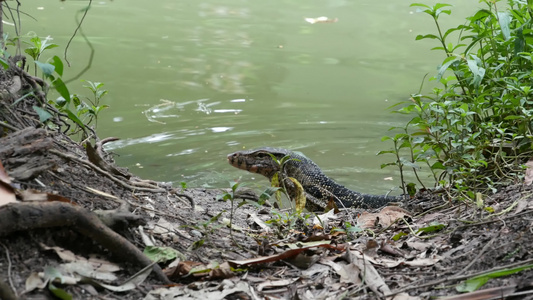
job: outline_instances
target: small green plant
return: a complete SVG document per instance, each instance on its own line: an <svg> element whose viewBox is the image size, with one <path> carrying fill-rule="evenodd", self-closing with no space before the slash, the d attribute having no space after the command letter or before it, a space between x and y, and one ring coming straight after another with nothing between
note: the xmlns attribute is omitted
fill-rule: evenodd
<svg viewBox="0 0 533 300"><path fill-rule="evenodd" d="M281 188L275 193L278 203L279 207L282 207L281 203L281 193L285 194L285 195L290 202L292 208L292 202L294 199L296 212L298 213L302 212L306 205L306 197L305 192L302 186L296 178L290 177L285 176L284 170L286 165L289 161L299 161L298 159L292 158L288 155L284 156L281 160L278 160L276 156L270 153L269 154L274 162L274 163L278 165L279 171L274 174L271 181L271 186Z"/></svg>
<svg viewBox="0 0 533 300"><path fill-rule="evenodd" d="M31 32L27 35L30 36L30 42L23 42L29 46L23 51L28 55L33 58L34 62L38 62L41 55L47 50L52 49L58 47L58 45L50 42L54 39L49 36L43 39L42 39L33 32ZM36 67L33 74L37 75L37 69Z"/></svg>
<svg viewBox="0 0 533 300"><path fill-rule="evenodd" d="M100 105L101 98L106 95L108 91L102 88L104 84L100 82L85 81L88 85L83 86L87 88L93 93L93 98L85 97L86 101L81 101L78 95L73 95L72 100L76 108L77 112L77 116L83 119L85 124L90 124L94 119L95 126L97 126L97 122L99 113L104 109L110 107L107 105Z"/></svg>
<svg viewBox="0 0 533 300"><path fill-rule="evenodd" d="M364 231L362 228L357 225L352 225L350 222L346 221L343 223L343 227L339 228L340 227L336 227L332 228L331 233L342 232L346 234L348 240L352 240L355 239L357 233L360 233Z"/></svg>
<svg viewBox="0 0 533 300"><path fill-rule="evenodd" d="M180 181L181 192L184 192L188 187L186 182L182 181L181 183Z"/></svg>
<svg viewBox="0 0 533 300"><path fill-rule="evenodd" d="M229 192L225 192L221 195L217 195L217 200L229 201L231 202L230 219L230 225L229 223L230 229L230 234L233 238L232 232L233 234L233 228L232 223L233 225L234 206L234 202L236 199L236 192L240 185L240 183L238 182L230 182L230 184L231 188ZM237 207L239 207L245 203L243 202Z"/></svg>
<svg viewBox="0 0 533 300"><path fill-rule="evenodd" d="M108 91L102 88L104 84L99 82L85 81L88 84L84 86L92 92L92 98L87 97L83 100L77 95L72 95L63 80L63 74L64 66L63 62L58 56L54 56L46 62L39 61L43 53L48 50L59 46L50 42L53 39L49 36L43 39L33 33L30 38L31 43L26 43L31 46L24 50L33 59L36 66L35 75L38 69L41 70L43 78L49 81L51 86L57 91L60 96L55 100L49 100L49 104L53 105L59 112L65 114L71 122L77 125L79 129L85 131L88 125L94 122L96 126L99 113L109 106L100 104L101 99L106 95ZM33 107L39 115L41 122L46 122L53 116L43 108L38 106ZM77 129L71 132L76 133ZM48 95L48 90L44 92Z"/></svg>
<svg viewBox="0 0 533 300"><path fill-rule="evenodd" d="M199 231L203 234L203 238L196 241L191 245L189 250L195 250L203 246L205 242L209 240L209 236L215 231L225 225L219 224L214 225L219 219L224 212L227 212L224 210L219 213L208 220L203 222L201 222L196 225L184 225L180 227L187 227L195 229Z"/></svg>
<svg viewBox="0 0 533 300"><path fill-rule="evenodd" d="M436 34L418 35L417 40L429 39L436 40L439 45L431 50L443 52L444 58L435 76L429 79L439 84L428 94L423 93L421 88L396 112L412 116L405 126L392 128L392 130L402 132L382 139L393 141L394 149L380 152L395 154L395 161L384 166L394 165L400 168L404 190L405 186L403 173L412 168L421 184L417 173L421 166L427 166L436 185L474 201L476 192L491 193L497 190L498 186L516 180L526 157L531 156L533 137L533 102L531 98L531 87L533 83L533 60L532 47L533 37L531 8L526 2L510 0L504 6L497 0L482 0L486 7L469 16L466 23L449 29L442 29L439 20L440 16L451 14L451 5L440 3L431 6L416 2L411 5L432 18L436 26Z"/></svg>
<svg viewBox="0 0 533 300"><path fill-rule="evenodd" d="M265 223L271 226L275 231L278 237L282 239L291 234L293 230L298 229L302 229L302 227L310 225L308 221L312 216L311 212L303 214L300 212L293 211L287 212L280 212L275 210L272 211L273 217Z"/></svg>

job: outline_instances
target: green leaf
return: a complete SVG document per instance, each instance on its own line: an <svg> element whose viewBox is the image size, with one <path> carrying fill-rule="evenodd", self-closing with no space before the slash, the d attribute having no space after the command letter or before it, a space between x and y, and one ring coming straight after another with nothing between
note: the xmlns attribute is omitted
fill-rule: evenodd
<svg viewBox="0 0 533 300"><path fill-rule="evenodd" d="M439 37L433 34L429 34L425 35L417 35L415 39L415 40L430 39L439 39Z"/></svg>
<svg viewBox="0 0 533 300"><path fill-rule="evenodd" d="M505 40L509 40L510 38L510 28L509 26L511 21L511 17L508 11L504 11L506 12L498 12L498 18L503 37L504 37Z"/></svg>
<svg viewBox="0 0 533 300"><path fill-rule="evenodd" d="M357 224L352 226L349 222L346 222L346 231L350 233L351 232L361 232L364 230L359 226Z"/></svg>
<svg viewBox="0 0 533 300"><path fill-rule="evenodd" d="M0 58L0 65L2 65L2 66L5 70L9 69L9 65L7 61L2 58Z"/></svg>
<svg viewBox="0 0 533 300"><path fill-rule="evenodd" d="M441 46L436 46L438 47L434 47L429 50L445 50L443 51L447 50L445 48Z"/></svg>
<svg viewBox="0 0 533 300"><path fill-rule="evenodd" d="M478 62L479 58L478 58L474 55L470 55L476 59L471 59L467 60L467 63L469 68L473 74L474 76L473 85L477 88L480 84L484 77L485 73L485 69L479 66L478 67Z"/></svg>
<svg viewBox="0 0 533 300"><path fill-rule="evenodd" d="M471 279L464 282L456 286L456 290L459 292L472 292L478 289L486 283L490 279L487 277L483 277L481 278Z"/></svg>
<svg viewBox="0 0 533 300"><path fill-rule="evenodd" d="M396 166L396 163L384 163L386 164L381 164L381 169L382 169L388 166Z"/></svg>
<svg viewBox="0 0 533 300"><path fill-rule="evenodd" d="M35 63L42 71L46 76L50 76L53 74L55 67L52 65L48 63L42 63L38 61L35 61Z"/></svg>
<svg viewBox="0 0 533 300"><path fill-rule="evenodd" d="M85 126L81 120L69 109L64 109L63 111L68 115L69 119L73 121L77 124L83 129L85 129Z"/></svg>
<svg viewBox="0 0 533 300"><path fill-rule="evenodd" d="M422 7L426 8L431 9L431 7L427 5L420 3L413 3L408 7Z"/></svg>
<svg viewBox="0 0 533 300"><path fill-rule="evenodd" d="M49 112L42 108L37 106L32 106L32 108L36 111L39 116L40 122L44 123L51 118L52 118L52 116Z"/></svg>
<svg viewBox="0 0 533 300"><path fill-rule="evenodd" d="M489 16L492 16L492 12L490 10L484 9L482 9L475 13L474 16L467 18L472 22L474 22L480 20Z"/></svg>
<svg viewBox="0 0 533 300"><path fill-rule="evenodd" d="M391 238L395 241L397 241L404 236L408 236L408 234L403 232L400 232L398 233Z"/></svg>
<svg viewBox="0 0 533 300"><path fill-rule="evenodd" d="M469 279L457 286L456 285L456 290L460 292L470 292L474 291L478 289L486 283L489 279L501 277L510 275L529 269L533 268L533 263L528 265L522 266L516 268L500 270L491 272L474 277Z"/></svg>
<svg viewBox="0 0 533 300"><path fill-rule="evenodd" d="M36 48L28 48L23 51L26 53L35 60L37 60L38 56L38 49Z"/></svg>
<svg viewBox="0 0 533 300"><path fill-rule="evenodd" d="M209 223L212 223L218 221L221 215L225 212L227 211L225 210L222 211L216 215L210 218Z"/></svg>
<svg viewBox="0 0 533 300"><path fill-rule="evenodd" d="M67 103L70 103L71 98L70 93L64 82L60 79L62 78L56 78L52 83L53 86L56 90L64 99Z"/></svg>
<svg viewBox="0 0 533 300"><path fill-rule="evenodd" d="M60 47L56 44L49 44L44 47L42 49L41 53L45 50L46 50L58 47Z"/></svg>
<svg viewBox="0 0 533 300"><path fill-rule="evenodd" d="M399 133L395 135L394 140L399 140L410 137L407 134L403 133Z"/></svg>
<svg viewBox="0 0 533 300"><path fill-rule="evenodd" d="M438 71L437 80L440 80L444 74L447 69L454 63L460 61L461 59L462 58L458 57L451 56L444 60L443 64L441 66Z"/></svg>
<svg viewBox="0 0 533 300"><path fill-rule="evenodd" d="M174 249L169 247L165 247L147 246L144 250L143 252L147 257L153 261L162 262L172 260L178 257L179 252L178 251Z"/></svg>
<svg viewBox="0 0 533 300"><path fill-rule="evenodd" d="M218 201L222 200L223 201L231 200L233 198L231 194L227 192L226 192L222 194L218 194L216 197L217 202Z"/></svg>
<svg viewBox="0 0 533 300"><path fill-rule="evenodd" d="M444 7L449 7L453 6L451 4L441 3L436 3L434 7L432 8L435 10L436 10L440 9Z"/></svg>
<svg viewBox="0 0 533 300"><path fill-rule="evenodd" d="M52 58L52 62L49 64L52 64L55 68L56 73L60 76L62 77L63 75L63 68L64 68L62 60L61 60L57 55Z"/></svg>
<svg viewBox="0 0 533 300"><path fill-rule="evenodd" d="M516 38L514 44L514 53L515 57L519 53L524 51L526 43L526 41L524 38L522 26L516 30Z"/></svg>
<svg viewBox="0 0 533 300"><path fill-rule="evenodd" d="M446 39L447 36L455 31L463 29L465 27L464 25L460 25L460 26L453 28L448 29L444 34L443 37L443 39Z"/></svg>
<svg viewBox="0 0 533 300"><path fill-rule="evenodd" d="M64 290L55 286L52 282L51 280L48 285L48 289L57 297L60 299L65 300L73 300L72 295L71 295Z"/></svg>
<svg viewBox="0 0 533 300"><path fill-rule="evenodd" d="M282 188L279 187L269 187L265 189L259 197L259 200L263 203L267 200L275 193Z"/></svg>
<svg viewBox="0 0 533 300"><path fill-rule="evenodd" d="M393 150L381 150L383 151L379 151L376 155L389 154L393 154L397 152Z"/></svg>
<svg viewBox="0 0 533 300"><path fill-rule="evenodd" d="M235 192L239 187L240 183L236 181L232 181L231 183L230 181L230 185L233 192Z"/></svg>
<svg viewBox="0 0 533 300"><path fill-rule="evenodd" d="M409 196L413 197L416 193L416 184L411 182L406 185L407 192Z"/></svg>
<svg viewBox="0 0 533 300"><path fill-rule="evenodd" d="M203 239L199 239L201 240L196 241L193 243L191 245L188 249L189 250L196 250L202 246L205 242L205 240Z"/></svg>
<svg viewBox="0 0 533 300"><path fill-rule="evenodd" d="M410 167L414 169L419 170L421 169L420 166L419 166L415 163L408 160L402 157L401 156L400 161L404 166Z"/></svg>
<svg viewBox="0 0 533 300"><path fill-rule="evenodd" d="M26 98L30 96L34 96L36 95L32 92L30 92L21 97L15 100L11 105L11 107L14 107L17 103Z"/></svg>
<svg viewBox="0 0 533 300"><path fill-rule="evenodd" d="M82 105L81 99L77 96L79 95L73 94L75 95L71 96L72 103L77 107L81 105Z"/></svg>
<svg viewBox="0 0 533 300"><path fill-rule="evenodd" d="M510 120L521 119L525 118L525 116L517 115L511 115L504 118L506 120Z"/></svg>
<svg viewBox="0 0 533 300"><path fill-rule="evenodd" d="M445 228L446 226L446 225L435 222L432 222L429 226L418 229L417 233L423 232L424 233L429 233L439 231Z"/></svg>

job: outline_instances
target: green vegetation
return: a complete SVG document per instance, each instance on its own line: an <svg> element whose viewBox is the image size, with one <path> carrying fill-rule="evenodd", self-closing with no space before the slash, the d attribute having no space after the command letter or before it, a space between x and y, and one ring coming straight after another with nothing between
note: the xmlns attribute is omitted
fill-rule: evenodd
<svg viewBox="0 0 533 300"><path fill-rule="evenodd" d="M58 45L49 43L50 37L43 39L37 36L34 36L30 39L32 43L30 47L25 49L25 52L33 58L36 66L34 73L37 74L37 68L42 72L42 77L50 82L50 86L54 88L60 96L55 100L48 100L49 104L54 106L59 112L65 114L72 123L79 127L71 131L76 134L78 130L85 130L94 120L95 126L99 114L103 109L109 107L106 105L100 105L100 101L108 92L102 88L104 84L99 82L85 81L88 84L83 86L87 88L94 94L92 99L85 97L83 101L79 95L71 94L63 79L64 63L57 55L43 63L38 60L45 50L52 49ZM39 114L41 122L47 122L53 115L47 114L42 108L33 107ZM45 91L47 96L49 91ZM72 110L71 106L75 107Z"/></svg>
<svg viewBox="0 0 533 300"><path fill-rule="evenodd" d="M16 66L27 72L32 71L33 76L27 75L25 79L30 82L32 88L12 104L13 107L23 100L31 96L36 97L40 104L31 106L37 114L40 121L51 127L73 134L83 132L82 139L96 135L91 127L93 122L96 127L99 113L109 106L100 104L102 98L107 94L107 90L103 89L103 83L98 82L86 81L84 86L92 92L92 98L77 95L70 92L63 77L64 65L63 60L56 55L44 60L44 53L51 49L60 47L52 42L53 39L49 36L41 38L34 31L19 37L18 23L14 22L16 36L11 37L6 33L2 33L0 57L0 65L6 70ZM33 64L26 64L25 58L20 55L14 55L23 52L33 59ZM50 90L55 90L59 96L55 99L50 99ZM85 17L89 6L79 11ZM88 42L88 46L92 51L92 46ZM77 32L82 23L79 22ZM67 49L65 49L65 62ZM80 77L81 73L74 77Z"/></svg>
<svg viewBox="0 0 533 300"><path fill-rule="evenodd" d="M443 52L444 58L435 76L429 79L438 85L427 94L419 91L396 112L410 116L410 120L402 127L391 128L399 133L393 136L386 136L381 140L391 140L394 144L393 150L379 152L395 154L396 160L383 166L395 165L401 169L404 192L407 193L403 177L406 170L412 169L419 181L423 185L418 173L422 166L428 166L435 184L465 199L475 199L476 192L487 194L496 191L500 185L512 183L522 176L524 162L532 155L533 127L533 102L531 98L533 81L532 24L533 2L508 0L506 5L500 1L481 0L485 7L466 19L465 23L454 28L442 29L439 23L439 17L451 14L450 5L438 3L433 6L417 3L410 5L432 18L436 26L436 33L416 36L417 40L429 39L437 41L437 46L431 50Z"/></svg>

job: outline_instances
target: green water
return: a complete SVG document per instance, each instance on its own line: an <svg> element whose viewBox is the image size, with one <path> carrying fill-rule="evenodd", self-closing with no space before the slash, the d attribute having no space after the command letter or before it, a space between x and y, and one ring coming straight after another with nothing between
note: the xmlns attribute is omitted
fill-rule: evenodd
<svg viewBox="0 0 533 300"><path fill-rule="evenodd" d="M434 73L443 56L428 50L437 44L430 41L414 41L416 34L434 33L434 25L429 18L409 8L409 1L376 0L280 1L225 0L193 1L160 0L154 6L138 0L95 1L82 28L95 47L94 65L81 78L104 83L109 92L103 101L112 107L100 115L98 130L100 137L115 136L122 140L108 145L108 149L118 153L117 162L144 178L172 182L186 181L189 186L226 187L228 181L243 177L245 181L267 183L263 179L230 167L226 161L227 153L266 145L300 150L319 164L327 174L351 188L370 193L383 193L400 184L396 169L380 169L381 164L394 158L374 155L380 150L389 149L391 145L380 140L390 127L403 124L401 116L390 113L386 108L417 91L425 73ZM64 46L75 28L74 13L87 5L87 1L23 1L23 9L38 21L23 18L22 34L32 30L42 36L50 34L56 43ZM73 64L64 77L68 79L84 68L91 52L81 37L75 37L68 56ZM477 1L456 1L455 15L443 17L446 25L456 25L478 6ZM304 19L325 16L338 22L311 24ZM71 84L71 92L87 94L78 80ZM58 48L43 56L62 53Z"/></svg>

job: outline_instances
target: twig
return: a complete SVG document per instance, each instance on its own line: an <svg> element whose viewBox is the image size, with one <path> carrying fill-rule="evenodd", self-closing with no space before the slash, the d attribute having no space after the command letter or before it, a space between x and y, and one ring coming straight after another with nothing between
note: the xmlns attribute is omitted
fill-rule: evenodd
<svg viewBox="0 0 533 300"><path fill-rule="evenodd" d="M73 34L69 40L65 48L64 54L64 58L70 68L70 63L68 60L67 56L67 52L69 48L72 41L76 35L79 29L80 31L81 27L81 26L88 12L88 11L92 4L92 0L89 0L89 3L80 21Z"/></svg>
<svg viewBox="0 0 533 300"><path fill-rule="evenodd" d="M187 198L187 199L191 205L191 206L194 211L195 206L194 199L190 196L182 193L178 193L177 190L178 189L175 189L170 191L174 193L174 194L179 200L184 201L181 197L183 197Z"/></svg>
<svg viewBox="0 0 533 300"><path fill-rule="evenodd" d="M18 131L21 130L16 127L3 122L0 122L0 126L7 128L13 131Z"/></svg>
<svg viewBox="0 0 533 300"><path fill-rule="evenodd" d="M39 100L40 104L44 107L47 102L46 97L45 91L48 89L48 85L43 81L40 79L36 77L31 75L25 71L21 69L20 75L22 76L31 87L34 92L35 97ZM38 88L38 83L41 87L42 88Z"/></svg>
<svg viewBox="0 0 533 300"><path fill-rule="evenodd" d="M184 222L188 222L189 221L182 217L177 214L172 214L166 213L156 209L149 208L145 206L138 204L128 200L126 200L129 205L140 208L146 211L150 211L155 213L156 214L161 216L165 216L181 220Z"/></svg>
<svg viewBox="0 0 533 300"><path fill-rule="evenodd" d="M501 236L502 231L504 227L499 231L499 234L495 235L494 236L482 249L478 254L470 263L457 273L456 274L456 275L460 275L466 272L474 263L478 261L483 254L491 247L496 238L500 238Z"/></svg>
<svg viewBox="0 0 533 300"><path fill-rule="evenodd" d="M17 295L17 292L14 286L12 279L11 268L12 270L12 261L11 261L8 248L2 243L0 241L0 245L5 249L6 254L6 258L8 262L8 267L7 271L8 279L10 286L14 294Z"/></svg>
<svg viewBox="0 0 533 300"><path fill-rule="evenodd" d="M2 1L6 6L7 7L13 22L14 23L15 31L16 36L19 37L20 35L21 20L20 19L20 10L19 10L21 3L17 0L17 15L18 17L16 22L11 7L10 9L9 5L7 1ZM16 55L20 55L21 54L20 43L20 39L17 39Z"/></svg>
<svg viewBox="0 0 533 300"><path fill-rule="evenodd" d="M59 151L51 148L48 152L54 154L63 158L77 162L89 167L101 174L104 175L116 183L122 186L131 190L159 193L166 192L166 190L161 188L152 188L138 187L128 184L123 181L118 179L109 173L101 169L92 163L69 154L63 153Z"/></svg>

